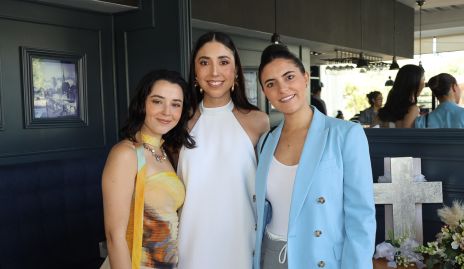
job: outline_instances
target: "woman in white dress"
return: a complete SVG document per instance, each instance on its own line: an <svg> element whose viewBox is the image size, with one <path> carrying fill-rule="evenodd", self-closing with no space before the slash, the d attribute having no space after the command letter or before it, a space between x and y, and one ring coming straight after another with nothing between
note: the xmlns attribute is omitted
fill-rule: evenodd
<svg viewBox="0 0 464 269"><path fill-rule="evenodd" d="M196 141L196 148L190 149L183 147L180 152L177 170L186 187L186 196L180 219L179 232L179 269L246 269L252 267L256 224L254 211L255 203L254 185L256 169L255 147L260 136L269 129L269 121L267 115L248 102L245 94L244 79L237 49L230 38L225 33L209 32L200 37L192 54L189 82L191 87L193 114L189 124L190 133Z"/></svg>

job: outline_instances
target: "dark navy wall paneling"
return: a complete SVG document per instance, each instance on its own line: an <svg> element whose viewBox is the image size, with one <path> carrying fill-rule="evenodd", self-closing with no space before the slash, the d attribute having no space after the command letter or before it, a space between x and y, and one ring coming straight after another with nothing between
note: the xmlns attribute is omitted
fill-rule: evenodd
<svg viewBox="0 0 464 269"><path fill-rule="evenodd" d="M384 157L412 157L421 158L421 170L427 181L441 181L443 184L443 197L445 205L452 205L453 200L459 200L464 201L464 175L463 171L464 157L464 134L462 130L456 129L431 129L427 130L409 129L365 129L369 142L374 181L383 174L384 169L383 164ZM436 210L443 206L440 204L423 204L424 237L424 241L431 241L435 240L435 234L438 233L442 224L438 216ZM377 233L377 241L383 241L384 231L383 220L383 206L377 206L377 215L379 223Z"/></svg>
<svg viewBox="0 0 464 269"><path fill-rule="evenodd" d="M75 157L84 154L104 151L116 141L116 120L114 100L112 33L112 16L94 13L42 5L28 2L7 0L0 3L0 26L1 40L0 47L1 71L0 75L1 87L1 105L4 131L0 133L0 163L14 163L20 161L31 161L47 159ZM56 51L64 51L85 56L84 80L87 96L81 101L87 112L87 124L83 126L62 126L58 125L54 128L44 128L26 129L24 111L28 109L25 105L23 93L22 60L21 51L24 47L41 50Z"/></svg>
<svg viewBox="0 0 464 269"><path fill-rule="evenodd" d="M3 131L3 113L2 96L2 60L0 56L0 132ZM1 52L0 50L0 54L1 56Z"/></svg>
<svg viewBox="0 0 464 269"><path fill-rule="evenodd" d="M158 69L168 69L178 71L185 74L188 63L190 32L190 22L189 1L178 0L176 1L142 1L142 5L139 11L115 15L115 29L117 74L118 88L118 107L121 123L125 120L130 99L139 80L144 74L151 70Z"/></svg>

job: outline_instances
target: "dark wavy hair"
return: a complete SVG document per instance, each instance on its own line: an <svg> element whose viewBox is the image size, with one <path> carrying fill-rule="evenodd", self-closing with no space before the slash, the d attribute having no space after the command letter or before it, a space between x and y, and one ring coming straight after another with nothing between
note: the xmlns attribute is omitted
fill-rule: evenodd
<svg viewBox="0 0 464 269"><path fill-rule="evenodd" d="M243 72L238 52L231 38L227 34L220 32L208 32L199 37L193 50L190 65L189 85L192 95L192 113L192 117L198 107L198 105L202 100L204 95L200 91L200 86L195 84L195 60L200 49L208 42L219 42L232 51L234 56L237 79L234 91L231 92L231 98L235 106L242 109L253 110L258 110L258 108L250 103L246 97L245 90L245 85Z"/></svg>
<svg viewBox="0 0 464 269"><path fill-rule="evenodd" d="M455 78L451 75L447 73L442 73L440 74L435 76L429 79L428 84L428 86L436 97L440 97L444 96L448 94L452 86L457 84L457 82Z"/></svg>
<svg viewBox="0 0 464 269"><path fill-rule="evenodd" d="M377 91L373 91L367 94L366 95L367 98L370 105L371 106L373 106L375 102L375 100L380 94L381 96L381 92Z"/></svg>
<svg viewBox="0 0 464 269"><path fill-rule="evenodd" d="M166 70L156 70L148 73L140 80L136 88L136 95L131 100L129 107L128 117L123 127L121 128L120 135L122 139L128 139L132 141L136 141L135 135L142 127L145 121L146 111L145 103L147 98L151 92L153 85L161 79L180 86L182 90L184 97L181 116L177 125L167 133L162 136L165 141L163 147L169 151L178 151L182 145L188 148L195 148L195 142L187 130L187 124L189 117L189 112L191 108L188 96L189 93L187 83L178 72Z"/></svg>
<svg viewBox="0 0 464 269"><path fill-rule="evenodd" d="M262 87L263 87L261 79L261 75L263 70L265 66L271 62L276 59L284 59L292 61L300 71L300 72L304 74L306 72L303 64L300 59L291 52L288 49L285 45L277 44L272 44L267 47L263 51L261 56L261 60L258 71L259 80Z"/></svg>
<svg viewBox="0 0 464 269"><path fill-rule="evenodd" d="M424 74L424 69L420 66L409 64L400 68L395 79L394 84L387 97L387 100L383 108L379 109L378 115L379 119L385 122L394 122L398 120L402 120L408 112L411 105L417 104L417 100L420 90L419 88L421 80ZM413 100L410 99L413 95Z"/></svg>

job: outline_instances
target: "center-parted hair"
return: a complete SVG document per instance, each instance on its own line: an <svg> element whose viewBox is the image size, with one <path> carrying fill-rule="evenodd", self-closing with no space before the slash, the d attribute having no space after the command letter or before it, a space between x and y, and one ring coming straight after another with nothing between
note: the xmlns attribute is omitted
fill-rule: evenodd
<svg viewBox="0 0 464 269"><path fill-rule="evenodd" d="M194 47L190 63L189 86L192 94L191 95L192 100L191 103L192 107L191 116L194 114L199 104L202 100L204 95L200 90L200 86L195 84L195 79L196 75L195 70L195 60L199 51L206 43L213 42L218 42L231 50L234 58L237 77L235 83L234 91L231 91L231 98L235 106L239 108L251 110L258 110L258 108L250 103L246 97L244 76L238 52L235 45L232 40L227 34L220 32L207 32L198 38Z"/></svg>
<svg viewBox="0 0 464 269"><path fill-rule="evenodd" d="M147 98L151 92L153 86L157 81L164 80L177 85L182 89L183 97L184 97L181 116L177 125L163 136L164 141L164 147L169 150L178 150L182 146L189 148L195 147L195 142L187 130L187 124L189 117L189 112L191 108L190 104L188 87L186 82L178 72L166 70L156 70L148 73L140 80L136 88L136 95L132 98L129 106L128 117L123 127L121 128L120 135L122 139L128 139L132 141L136 141L135 134L140 131L144 123L146 115L146 109L145 104Z"/></svg>
<svg viewBox="0 0 464 269"><path fill-rule="evenodd" d="M261 75L264 67L276 59L284 59L292 61L298 68L303 75L306 72L303 64L300 59L291 52L290 52L286 46L279 44L271 44L263 51L261 56L261 60L258 71L258 75L261 86L263 86L261 80Z"/></svg>
<svg viewBox="0 0 464 269"><path fill-rule="evenodd" d="M457 84L457 82L455 78L451 75L447 73L442 73L440 74L435 76L429 79L428 84L428 86L436 97L439 97L447 95L451 89L452 86Z"/></svg>
<svg viewBox="0 0 464 269"><path fill-rule="evenodd" d="M408 112L410 107L411 106L416 104L420 89L419 89L422 77L424 76L424 69L420 66L410 64L402 66L397 74L392 88L388 94L387 99L383 108L379 109L378 118L384 122L394 122L398 120L402 120Z"/></svg>

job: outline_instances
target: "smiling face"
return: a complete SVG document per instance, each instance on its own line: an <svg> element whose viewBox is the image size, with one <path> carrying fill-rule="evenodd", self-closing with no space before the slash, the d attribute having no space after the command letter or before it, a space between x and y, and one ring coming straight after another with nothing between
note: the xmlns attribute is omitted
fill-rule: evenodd
<svg viewBox="0 0 464 269"><path fill-rule="evenodd" d="M281 58L277 58L265 66L262 71L260 79L263 86L263 90L267 98L276 109L285 114L292 114L300 110L301 108L309 106L307 99L307 93L308 73L302 73L292 60L289 60Z"/></svg>
<svg viewBox="0 0 464 269"><path fill-rule="evenodd" d="M146 134L157 137L167 133L176 126L180 119L182 111L183 99L183 95L182 88L177 84L169 82L165 80L158 80L152 87L150 93L145 101L145 119L141 131Z"/></svg>
<svg viewBox="0 0 464 269"><path fill-rule="evenodd" d="M204 92L204 105L208 107L222 106L227 104L231 100L230 91L235 81L236 72L234 55L232 51L221 43L214 41L205 43L199 50L195 58L195 73L197 82Z"/></svg>

